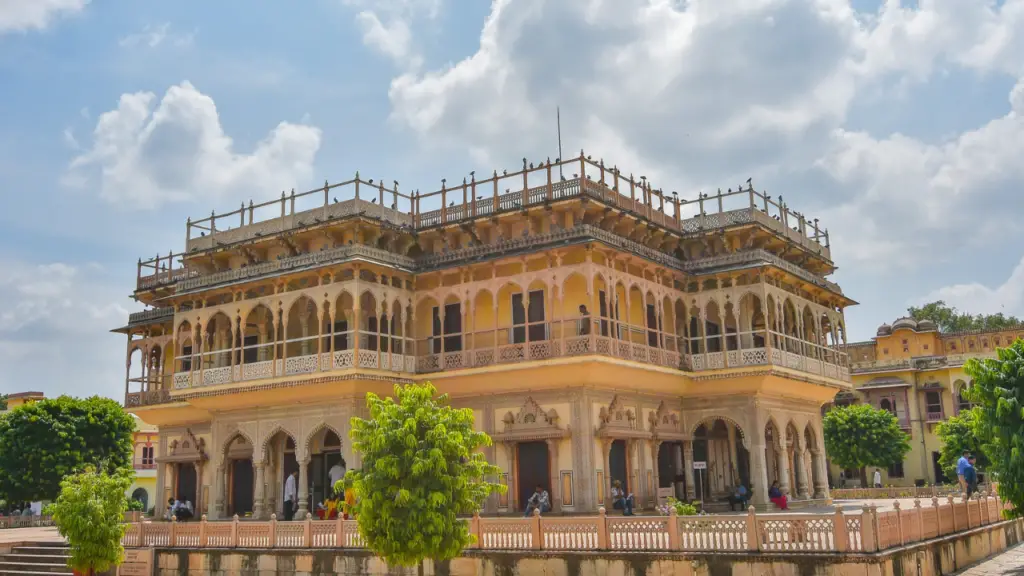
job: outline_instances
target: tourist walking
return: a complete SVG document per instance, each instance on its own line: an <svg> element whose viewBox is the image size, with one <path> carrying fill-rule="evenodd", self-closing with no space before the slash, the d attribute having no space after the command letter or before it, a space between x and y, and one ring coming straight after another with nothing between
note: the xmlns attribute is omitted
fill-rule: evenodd
<svg viewBox="0 0 1024 576"><path fill-rule="evenodd" d="M297 507L297 483L298 471L293 471L286 479L284 490L284 521L292 521L295 511Z"/></svg>
<svg viewBox="0 0 1024 576"><path fill-rule="evenodd" d="M966 467L970 466L969 460L970 454L970 450L964 450L961 457L957 460L956 471L961 490L964 495L965 501L968 496L967 488L968 488L965 476Z"/></svg>

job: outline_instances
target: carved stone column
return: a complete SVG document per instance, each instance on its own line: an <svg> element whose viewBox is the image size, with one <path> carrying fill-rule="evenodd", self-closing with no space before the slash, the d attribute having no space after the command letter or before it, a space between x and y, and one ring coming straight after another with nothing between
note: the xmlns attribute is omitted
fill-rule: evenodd
<svg viewBox="0 0 1024 576"><path fill-rule="evenodd" d="M750 454L751 467L750 474L753 487L753 492L751 496L751 502L756 506L760 508L766 507L768 503L768 491L769 487L767 473L766 448L764 444L752 443Z"/></svg>
<svg viewBox="0 0 1024 576"><path fill-rule="evenodd" d="M785 443L780 441L777 456L777 463L779 479L779 486L780 490L783 494L790 495L789 474L789 465L788 448Z"/></svg>
<svg viewBox="0 0 1024 576"><path fill-rule="evenodd" d="M253 518L262 519L266 511L265 492L266 492L265 479L265 464L262 462L258 462L253 464L256 470L255 478L253 512Z"/></svg>
<svg viewBox="0 0 1024 576"><path fill-rule="evenodd" d="M601 438L603 464L604 468L604 486L602 486L602 490L604 497L604 506L609 512L612 508L611 487L612 481L610 466L610 451L612 440L608 438Z"/></svg>
<svg viewBox="0 0 1024 576"><path fill-rule="evenodd" d="M549 455L549 461L550 493L552 512L561 512L562 496L561 488L559 484L558 455L558 439L547 439L546 443L548 447Z"/></svg>
<svg viewBox="0 0 1024 576"><path fill-rule="evenodd" d="M686 495L687 500L692 501L696 499L696 492L695 477L693 467L694 458L693 449L693 444L692 440L683 441L683 461Z"/></svg>
<svg viewBox="0 0 1024 576"><path fill-rule="evenodd" d="M650 442L652 457L653 485L651 488L653 492L652 497L655 508L659 505L658 495L660 489L659 464L659 451L663 441L657 440L653 440Z"/></svg>
<svg viewBox="0 0 1024 576"><path fill-rule="evenodd" d="M813 480L814 490L814 498L823 499L829 498L829 489L827 479L826 459L824 452L819 449L812 451L812 463L814 476Z"/></svg>
<svg viewBox="0 0 1024 576"><path fill-rule="evenodd" d="M802 499L809 499L810 495L807 464L806 451L799 448L795 453L796 464L797 490L798 497Z"/></svg>
<svg viewBox="0 0 1024 576"><path fill-rule="evenodd" d="M213 481L214 493L214 509L211 518L216 519L225 518L226 510L228 486L227 460L222 460L215 469L215 477Z"/></svg>
<svg viewBox="0 0 1024 576"><path fill-rule="evenodd" d="M308 489L308 466L311 459L307 458L299 462L299 476L298 480L299 484L297 493L298 503L296 517L297 520L304 520L309 510L309 505L308 500L309 496Z"/></svg>

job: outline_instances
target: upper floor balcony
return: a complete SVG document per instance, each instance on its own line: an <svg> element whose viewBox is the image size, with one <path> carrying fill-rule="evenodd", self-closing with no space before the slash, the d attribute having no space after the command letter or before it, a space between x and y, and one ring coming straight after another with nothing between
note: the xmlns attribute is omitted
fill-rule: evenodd
<svg viewBox="0 0 1024 576"><path fill-rule="evenodd" d="M426 193L401 194L396 183L386 188L383 183L359 178L301 193L282 194L280 200L242 206L237 210L187 222L186 250L138 262L137 290L186 282L202 276L240 274L251 277L253 271L211 270L188 265L187 260L197 254L324 226L348 217L367 217L397 229L420 232L565 201L585 198L626 212L647 224L684 237L738 226L757 225L820 260L831 271L830 237L818 222L790 209L785 202L753 189L751 184L711 195L701 194L694 200L680 200L677 194L656 189L644 178L625 177L618 169L581 155L577 158L536 165L525 162L522 171L496 173L489 179L464 181L461 185ZM247 266L269 268L289 265L278 260ZM400 263L415 267L417 262L407 259ZM302 253L294 257L317 257ZM401 259L407 255L392 254Z"/></svg>
<svg viewBox="0 0 1024 576"><path fill-rule="evenodd" d="M126 405L131 406L168 401L172 391L355 370L393 378L408 378L431 373L592 356L683 372L697 372L759 366L772 366L838 381L850 380L845 354L839 349L843 331L841 313L784 292L769 284L734 284L690 295L655 279L635 277L595 262L584 262L422 290L358 278L176 314L172 356L159 351L148 356L157 360L139 386L129 378Z"/></svg>

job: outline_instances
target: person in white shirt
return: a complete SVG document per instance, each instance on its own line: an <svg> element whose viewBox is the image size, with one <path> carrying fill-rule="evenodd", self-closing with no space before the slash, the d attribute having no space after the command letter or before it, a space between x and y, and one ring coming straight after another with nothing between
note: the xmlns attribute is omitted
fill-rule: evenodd
<svg viewBox="0 0 1024 576"><path fill-rule="evenodd" d="M294 471L287 477L284 488L284 521L291 521L293 517L298 504L297 495L297 483L298 471Z"/></svg>
<svg viewBox="0 0 1024 576"><path fill-rule="evenodd" d="M882 488L882 480L880 470L876 469L874 473L873 480L873 484L875 488Z"/></svg>
<svg viewBox="0 0 1024 576"><path fill-rule="evenodd" d="M345 476L346 471L340 462L335 464L329 469L328 473L330 486L329 491L336 496L340 491L336 488L337 483Z"/></svg>

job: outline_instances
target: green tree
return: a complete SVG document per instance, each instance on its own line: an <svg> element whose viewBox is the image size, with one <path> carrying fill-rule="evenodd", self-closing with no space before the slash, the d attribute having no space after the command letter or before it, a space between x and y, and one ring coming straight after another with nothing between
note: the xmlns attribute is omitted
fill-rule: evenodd
<svg viewBox="0 0 1024 576"><path fill-rule="evenodd" d="M1024 515L1024 340L1018 339L1010 347L998 350L996 359L970 359L963 368L974 382L967 392L968 399L975 404L974 430L990 463L990 470L997 476L999 495L1013 505L1012 516Z"/></svg>
<svg viewBox="0 0 1024 576"><path fill-rule="evenodd" d="M1016 327L1024 323L1018 318L1000 313L987 315L983 314L975 315L962 312L940 300L926 304L920 307L908 307L908 314L917 321L926 319L934 321L942 332L951 332L973 330L996 330Z"/></svg>
<svg viewBox="0 0 1024 576"><path fill-rule="evenodd" d="M956 481L956 462L961 456L964 450L968 450L978 458L977 465L983 469L988 469L988 460L983 451L981 442L975 432L975 426L976 414L974 410L967 410L938 424L936 432L942 443L939 462L945 476L951 481Z"/></svg>
<svg viewBox="0 0 1024 576"><path fill-rule="evenodd" d="M909 435L901 430L897 418L889 411L877 409L867 404L855 404L848 406L836 407L826 413L823 419L823 433L827 452L831 460L840 467L858 469L860 473L862 485L867 485L866 467L887 467L903 461L904 456L910 450Z"/></svg>
<svg viewBox="0 0 1024 576"><path fill-rule="evenodd" d="M21 406L0 416L0 497L10 501L53 500L59 492L61 480L67 475L79 472L91 465L110 473L132 470L132 436L135 426L133 418L111 399L96 397L82 399L63 396Z"/></svg>
<svg viewBox="0 0 1024 576"><path fill-rule="evenodd" d="M47 507L47 512L51 514L60 534L67 539L70 550L69 566L76 571L91 575L104 572L123 561L124 550L121 542L126 529L123 518L129 504L125 493L131 484L131 477L123 473L107 474L90 466L83 472L67 475L61 483L60 492L55 502Z"/></svg>
<svg viewBox="0 0 1024 576"><path fill-rule="evenodd" d="M429 382L422 385L395 385L394 398L381 398L372 393L366 394L370 419L353 418L350 425L353 446L362 456L362 468L349 471L342 482L355 490L356 502L352 509L367 547L393 566L413 566L428 558L439 561L455 557L473 541L467 523L458 516L476 512L490 494L504 490L504 486L488 482L484 478L499 474L498 468L487 463L479 449L492 444L487 434L474 430L472 410L450 408L447 395L436 396L436 390Z"/></svg>
<svg viewBox="0 0 1024 576"><path fill-rule="evenodd" d="M7 409L7 405L8 395L6 394L0 394L0 411L4 411Z"/></svg>

